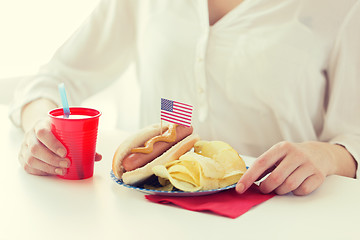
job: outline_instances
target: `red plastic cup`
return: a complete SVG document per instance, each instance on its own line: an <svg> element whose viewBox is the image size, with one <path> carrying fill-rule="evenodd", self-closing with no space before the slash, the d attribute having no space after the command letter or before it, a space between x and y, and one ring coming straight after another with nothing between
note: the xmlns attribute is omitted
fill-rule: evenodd
<svg viewBox="0 0 360 240"><path fill-rule="evenodd" d="M51 119L51 130L58 140L64 145L67 150L67 158L70 160L71 164L66 174L58 177L66 179L77 180L89 178L93 176L96 150L96 145L98 129L98 124L101 113L100 111L94 109L81 107L70 107L70 112L71 114L69 118L65 118L64 113L62 108L59 108L49 111L49 115Z"/></svg>

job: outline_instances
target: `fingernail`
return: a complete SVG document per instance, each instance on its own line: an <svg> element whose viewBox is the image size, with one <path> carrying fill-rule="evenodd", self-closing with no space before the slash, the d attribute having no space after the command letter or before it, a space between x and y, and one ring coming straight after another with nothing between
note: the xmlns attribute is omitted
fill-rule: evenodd
<svg viewBox="0 0 360 240"><path fill-rule="evenodd" d="M63 175L64 173L62 169L58 168L56 168L55 171L55 173L59 175Z"/></svg>
<svg viewBox="0 0 360 240"><path fill-rule="evenodd" d="M242 194L244 191L245 187L243 183L238 183L236 186L236 191L240 194Z"/></svg>
<svg viewBox="0 0 360 240"><path fill-rule="evenodd" d="M60 161L59 164L60 167L64 168L68 168L69 167L69 163L66 161Z"/></svg>
<svg viewBox="0 0 360 240"><path fill-rule="evenodd" d="M59 148L56 153L58 154L56 155L59 155L61 157L65 157L66 153L66 152L63 148Z"/></svg>

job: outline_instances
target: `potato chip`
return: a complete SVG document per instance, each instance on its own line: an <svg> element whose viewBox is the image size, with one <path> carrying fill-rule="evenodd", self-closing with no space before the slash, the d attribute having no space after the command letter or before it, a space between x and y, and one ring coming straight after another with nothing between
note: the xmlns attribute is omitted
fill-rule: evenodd
<svg viewBox="0 0 360 240"><path fill-rule="evenodd" d="M218 189L220 185L219 183L219 179L210 178L204 177L202 177L201 180L201 190L205 190Z"/></svg>
<svg viewBox="0 0 360 240"><path fill-rule="evenodd" d="M205 176L211 178L222 178L225 173L225 168L213 159L205 156L200 155L194 152L188 152L180 157L180 160L184 162L184 163L188 162L199 163Z"/></svg>
<svg viewBox="0 0 360 240"><path fill-rule="evenodd" d="M220 188L222 188L233 184L238 182L241 177L242 176L244 172L239 170L240 171L234 171L224 176L224 178L220 180L219 185Z"/></svg>
<svg viewBox="0 0 360 240"><path fill-rule="evenodd" d="M175 174L171 174L168 172L166 167L162 165L160 165L153 167L153 169L152 169L155 175L156 175L163 178L167 178L173 186L183 191L187 191L191 192L193 191L197 191L201 189L198 184L195 183L195 181L192 181L191 177L185 174L183 174L183 178L187 179L185 180L180 178L180 180L175 177L180 177Z"/></svg>
<svg viewBox="0 0 360 240"><path fill-rule="evenodd" d="M194 150L195 152L204 156L212 158L214 155L222 151L222 150L231 149L233 148L228 144L224 142L220 141L209 141L201 140L197 142L196 142L194 146Z"/></svg>
<svg viewBox="0 0 360 240"><path fill-rule="evenodd" d="M158 177L158 181L162 186L166 186L170 184L171 184L169 180L165 178Z"/></svg>
<svg viewBox="0 0 360 240"><path fill-rule="evenodd" d="M194 147L194 152L209 157L215 160L221 164L226 170L226 172L230 172L236 170L242 170L244 173L246 170L246 166L244 162L237 152L228 144L224 142L220 141L207 141L201 140L196 143Z"/></svg>
<svg viewBox="0 0 360 240"><path fill-rule="evenodd" d="M169 184L161 187L156 187L151 185L145 184L144 187L146 189L152 190L163 191L172 191L174 188L172 184L170 182Z"/></svg>
<svg viewBox="0 0 360 240"><path fill-rule="evenodd" d="M246 166L244 162L239 155L234 149L226 149L228 150L224 150L215 155L214 154L214 159L222 165L223 165L226 170L226 174L227 173L237 170L241 170L243 172L247 171L246 170Z"/></svg>
<svg viewBox="0 0 360 240"><path fill-rule="evenodd" d="M183 181L186 181L195 185L199 185L200 183L200 175L201 171L200 166L197 162L190 162L178 161L176 165L173 165L169 167L167 167L168 172L175 178L179 180L183 179Z"/></svg>
<svg viewBox="0 0 360 240"><path fill-rule="evenodd" d="M181 156L179 160L175 160L164 165L156 166L152 169L155 175L162 179L168 179L173 186L183 191L189 191L208 190L220 188L228 186L237 182L246 170L246 167L244 162L235 150L227 143L219 141L198 141L194 147L194 152L189 152Z"/></svg>

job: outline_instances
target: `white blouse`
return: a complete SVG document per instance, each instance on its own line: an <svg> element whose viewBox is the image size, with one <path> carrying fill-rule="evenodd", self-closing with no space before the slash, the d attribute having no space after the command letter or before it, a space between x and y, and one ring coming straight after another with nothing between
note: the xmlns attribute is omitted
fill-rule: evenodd
<svg viewBox="0 0 360 240"><path fill-rule="evenodd" d="M135 62L141 92L140 121L142 126L159 121L161 97L194 105L192 124L202 138L209 140L213 139L226 141L241 153L247 155L258 156L274 144L284 140L295 142L314 140L342 144L358 161L360 157L360 81L360 2L356 0L246 0L213 25L209 26L207 0L185 0L179 1L157 0L104 0L82 26L56 53L50 62L42 68L36 76L23 82L18 88L10 116L16 125L20 125L20 110L23 105L37 98L44 97L59 103L57 88L59 82L64 81L74 106L118 78L131 62Z"/></svg>

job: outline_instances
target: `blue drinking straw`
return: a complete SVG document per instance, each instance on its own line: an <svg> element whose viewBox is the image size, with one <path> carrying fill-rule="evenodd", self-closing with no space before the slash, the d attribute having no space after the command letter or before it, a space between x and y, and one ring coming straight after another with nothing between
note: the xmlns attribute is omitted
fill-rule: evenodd
<svg viewBox="0 0 360 240"><path fill-rule="evenodd" d="M63 107L64 116L67 118L69 118L70 112L68 103L65 89L64 83L60 83L58 86L58 87L60 94Z"/></svg>

